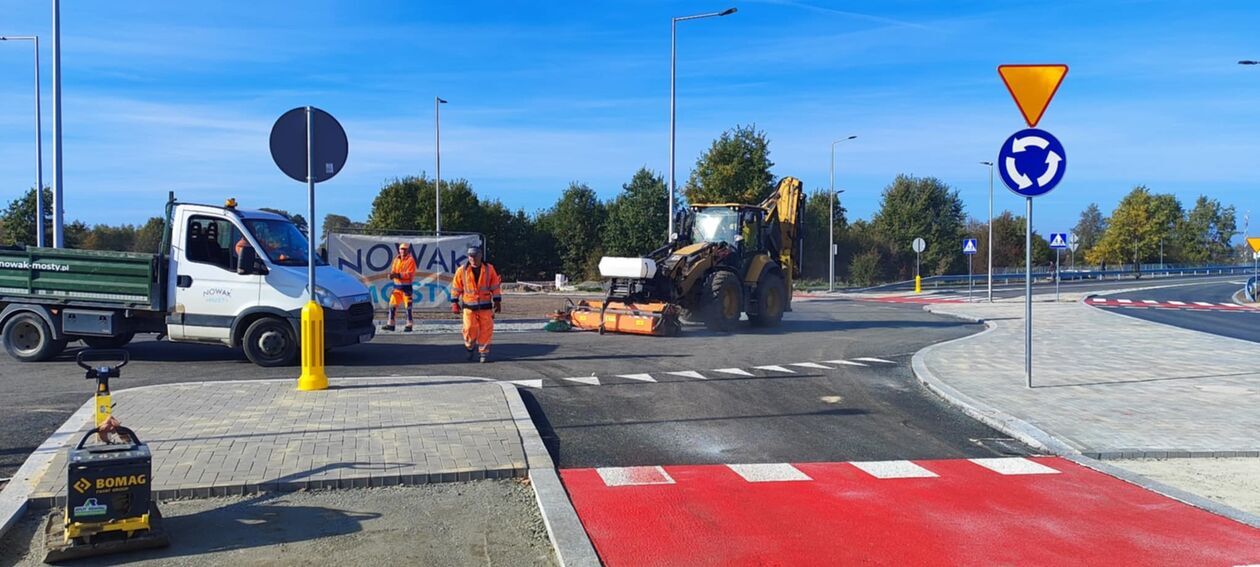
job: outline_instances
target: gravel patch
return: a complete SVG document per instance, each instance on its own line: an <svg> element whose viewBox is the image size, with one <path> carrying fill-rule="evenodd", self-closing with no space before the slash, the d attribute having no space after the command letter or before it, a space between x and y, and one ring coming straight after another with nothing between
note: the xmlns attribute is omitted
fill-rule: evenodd
<svg viewBox="0 0 1260 567"><path fill-rule="evenodd" d="M1107 463L1142 475L1163 483L1253 514L1260 514L1260 458L1180 458L1159 460L1108 460Z"/></svg>

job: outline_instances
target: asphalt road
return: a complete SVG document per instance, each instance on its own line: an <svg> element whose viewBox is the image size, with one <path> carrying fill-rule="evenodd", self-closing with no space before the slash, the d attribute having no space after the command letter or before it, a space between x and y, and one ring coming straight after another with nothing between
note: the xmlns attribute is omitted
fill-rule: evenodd
<svg viewBox="0 0 1260 567"><path fill-rule="evenodd" d="M1144 277L1140 279L1126 278L1118 280L1066 280L1060 283L1060 293L1084 293L1157 286L1209 283L1219 283L1240 281L1247 279L1240 275L1226 275L1221 276ZM994 285L994 299L1022 297L1025 289L1023 283ZM1033 294L1053 293L1055 288L1052 282L1040 281L1033 284ZM986 286L982 276L977 276L973 292L977 298L985 298ZM942 288L924 287L925 291L947 290L956 293L960 292L965 294L967 290L966 286L958 287Z"/></svg>
<svg viewBox="0 0 1260 567"><path fill-rule="evenodd" d="M690 326L682 337L600 336L594 333L505 332L496 337L492 364L467 363L460 339L454 335L383 335L372 343L332 352L327 363L330 376L435 375L468 376L502 380L539 380L540 388L523 388L530 410L562 467L948 458L1022 453L1025 449L944 404L917 384L909 367L911 354L928 345L980 331L980 326L925 313L920 306L832 300L799 301L780 329L717 335ZM0 355L0 388L6 393L8 410L0 420L0 477L12 473L25 457L90 396L92 388L68 351L56 361L25 365ZM266 369L248 363L240 352L213 346L185 345L139 339L129 347L133 361L113 383L115 390L152 384L243 379L296 379L296 368ZM828 364L824 361L874 356L892 363L867 362L865 366ZM724 368L742 368L749 376L712 371ZM753 367L783 364L791 373ZM564 379L595 376L600 385ZM649 374L655 382L617 376ZM695 371L706 379L668 373ZM789 365L820 362L824 369Z"/></svg>
<svg viewBox="0 0 1260 567"><path fill-rule="evenodd" d="M1260 343L1260 311L1241 311L1174 309L1156 309L1136 307L1099 307L1128 316L1198 331ZM1216 281L1173 287L1146 290L1106 296L1110 299L1151 300L1163 302L1171 300L1187 302L1231 303L1233 295L1242 288L1244 277L1236 276L1229 281Z"/></svg>

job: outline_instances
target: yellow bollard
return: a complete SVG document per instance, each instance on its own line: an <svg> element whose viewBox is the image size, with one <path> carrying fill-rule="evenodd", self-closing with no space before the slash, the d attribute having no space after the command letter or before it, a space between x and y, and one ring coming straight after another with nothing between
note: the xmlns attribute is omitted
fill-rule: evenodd
<svg viewBox="0 0 1260 567"><path fill-rule="evenodd" d="M298 385L298 391L311 391L328 389L328 380L324 367L324 318L321 306L314 301L310 301L302 308L301 325L301 356L302 372L299 378Z"/></svg>
<svg viewBox="0 0 1260 567"><path fill-rule="evenodd" d="M913 291L917 294L921 294L921 276L917 275L915 277L915 291Z"/></svg>

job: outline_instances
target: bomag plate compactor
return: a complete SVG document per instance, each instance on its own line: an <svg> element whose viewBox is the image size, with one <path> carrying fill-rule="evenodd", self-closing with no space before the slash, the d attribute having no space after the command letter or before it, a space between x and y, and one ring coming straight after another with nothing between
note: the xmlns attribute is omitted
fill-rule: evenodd
<svg viewBox="0 0 1260 567"><path fill-rule="evenodd" d="M582 301L569 307L562 315L577 329L651 335L674 335L682 329L682 320L704 323L710 330L733 331L744 313L756 326L776 326L791 307L792 279L799 277L802 236L798 219L805 197L801 180L785 176L771 196L758 205L738 204L695 204L682 213L677 223L678 235L670 243L641 258L603 257L598 267L606 279L607 297L602 301Z"/></svg>

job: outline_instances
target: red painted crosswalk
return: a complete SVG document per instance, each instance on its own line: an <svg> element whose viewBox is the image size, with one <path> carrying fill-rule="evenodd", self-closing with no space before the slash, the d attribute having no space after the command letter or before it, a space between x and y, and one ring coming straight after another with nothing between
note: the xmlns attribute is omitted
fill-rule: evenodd
<svg viewBox="0 0 1260 567"><path fill-rule="evenodd" d="M562 470L561 474L577 512L606 565L1034 565L1245 565L1260 563L1260 530L1212 514L1060 458L996 459L642 467Z"/></svg>
<svg viewBox="0 0 1260 567"><path fill-rule="evenodd" d="M1197 301L1129 299L1125 298L1091 297L1086 300L1087 304L1099 307L1139 308L1162 309L1227 311L1253 313L1260 312L1259 309L1233 303L1224 303Z"/></svg>

